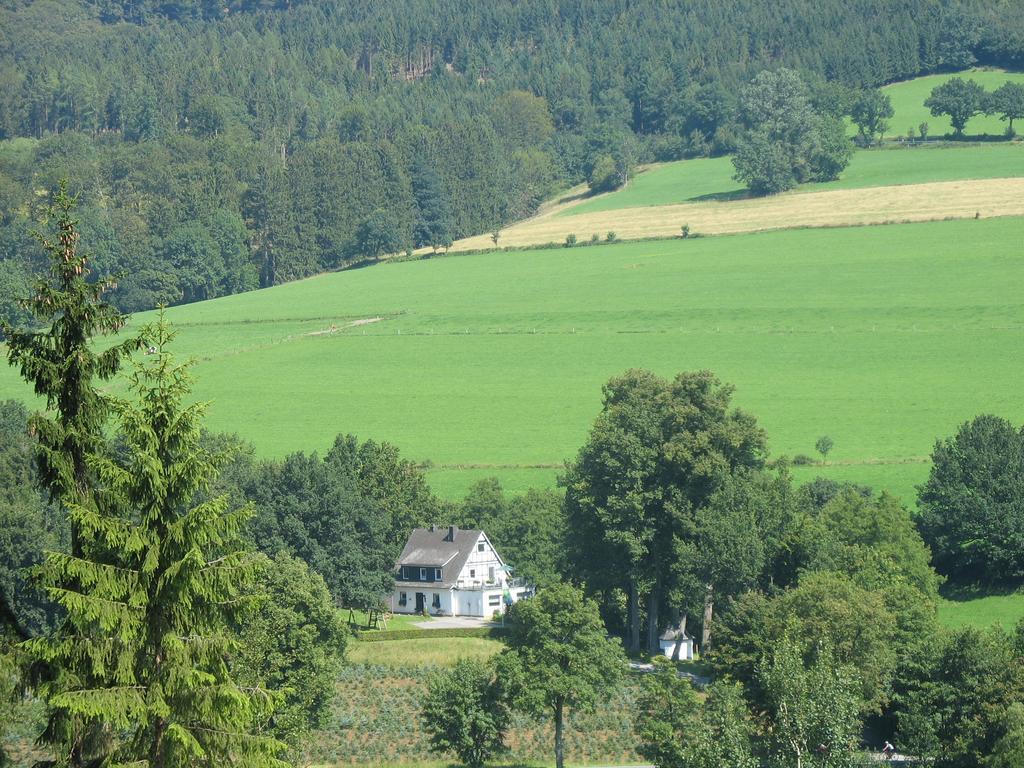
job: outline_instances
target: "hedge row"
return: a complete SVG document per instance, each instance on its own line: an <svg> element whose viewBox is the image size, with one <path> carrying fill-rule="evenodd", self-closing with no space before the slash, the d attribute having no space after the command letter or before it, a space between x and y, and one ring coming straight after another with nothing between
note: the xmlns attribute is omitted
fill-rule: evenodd
<svg viewBox="0 0 1024 768"><path fill-rule="evenodd" d="M427 638L477 637L499 638L507 631L503 627L463 627L461 628L420 629L386 630L356 630L355 635L360 641L373 642Z"/></svg>

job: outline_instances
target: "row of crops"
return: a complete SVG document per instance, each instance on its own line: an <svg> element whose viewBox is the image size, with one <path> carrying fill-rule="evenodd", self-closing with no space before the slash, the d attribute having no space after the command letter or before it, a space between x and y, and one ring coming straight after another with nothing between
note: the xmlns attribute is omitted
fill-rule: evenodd
<svg viewBox="0 0 1024 768"><path fill-rule="evenodd" d="M347 666L340 677L328 725L311 740L301 762L329 765L420 762L441 757L430 754L427 737L421 726L419 714L429 675L434 668L429 666L400 667L367 664ZM633 725L635 683L628 682L593 713L573 713L569 718L565 744L567 761L574 763L626 764L638 762ZM550 724L515 713L506 738L509 749L502 762L550 761L553 757L553 740Z"/></svg>

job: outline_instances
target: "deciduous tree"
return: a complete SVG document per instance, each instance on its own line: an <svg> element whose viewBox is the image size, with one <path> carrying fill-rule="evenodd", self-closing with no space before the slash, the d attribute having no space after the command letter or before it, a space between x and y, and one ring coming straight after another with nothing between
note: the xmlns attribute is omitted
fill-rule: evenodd
<svg viewBox="0 0 1024 768"><path fill-rule="evenodd" d="M617 641L608 638L596 603L586 598L580 590L569 585L558 585L540 591L536 597L514 603L507 616L510 630L506 640L507 647L498 658L498 674L508 688L513 706L541 716L549 717L553 720L556 768L564 768L564 729L567 710L587 711L615 688L625 669L625 658Z"/></svg>
<svg viewBox="0 0 1024 768"><path fill-rule="evenodd" d="M481 660L461 659L449 670L435 673L430 680L422 714L424 726L430 737L431 749L438 752L454 752L468 768L481 768L487 760L504 749L504 736L509 720L509 712L499 683L491 666Z"/></svg>
<svg viewBox="0 0 1024 768"><path fill-rule="evenodd" d="M967 122L976 115L984 111L987 99L984 87L972 80L965 80L959 77L954 77L944 83L935 87L924 103L934 117L948 115L957 137L962 136Z"/></svg>
<svg viewBox="0 0 1024 768"><path fill-rule="evenodd" d="M932 549L936 569L956 582L999 582L1020 583L1024 578L1024 435L1007 420L991 415L982 415L961 426L954 437L937 441L932 453L932 467L927 482L919 488L919 526L925 541Z"/></svg>

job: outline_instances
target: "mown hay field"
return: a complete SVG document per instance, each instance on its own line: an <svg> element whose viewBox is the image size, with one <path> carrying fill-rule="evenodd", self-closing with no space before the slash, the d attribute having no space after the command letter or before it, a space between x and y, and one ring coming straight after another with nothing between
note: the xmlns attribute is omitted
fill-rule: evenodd
<svg viewBox="0 0 1024 768"><path fill-rule="evenodd" d="M756 414L768 433L772 455L813 454L815 438L827 433L836 442L827 467L798 467L800 478L821 474L890 489L909 502L927 473L926 459L935 440L982 411L1024 422L1022 332L1024 328L1024 218L1002 218L843 229L792 230L758 234L458 256L375 266L168 310L179 331L178 352L196 357L197 396L212 401L207 426L249 438L262 456L327 449L338 432L394 442L408 458L433 462L429 480L442 495L458 498L475 479L495 474L513 491L552 484L563 461L575 455L600 407L601 384L628 367L647 367L663 375L707 367L736 386L735 402ZM28 390L7 367L0 369L0 397L29 398Z"/></svg>
<svg viewBox="0 0 1024 768"><path fill-rule="evenodd" d="M507 246L528 246L563 242L573 237L580 241L607 239L609 230L622 240L679 236L683 224L693 233L708 235L732 234L780 229L883 224L963 218L1024 215L1024 178L1000 178L939 182L869 188L787 193L773 196L725 201L707 201L658 206L636 207L585 213L572 216L540 216L514 225L503 232L500 242ZM472 250L486 247L484 236L459 241L454 250Z"/></svg>

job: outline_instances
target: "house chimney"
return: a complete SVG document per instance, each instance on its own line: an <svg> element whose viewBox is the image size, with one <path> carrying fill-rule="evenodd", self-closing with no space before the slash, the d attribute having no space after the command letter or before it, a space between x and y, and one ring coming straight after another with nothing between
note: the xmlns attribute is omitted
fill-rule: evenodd
<svg viewBox="0 0 1024 768"><path fill-rule="evenodd" d="M449 526L448 531L447 540L454 543L455 535L458 530L457 526Z"/></svg>

